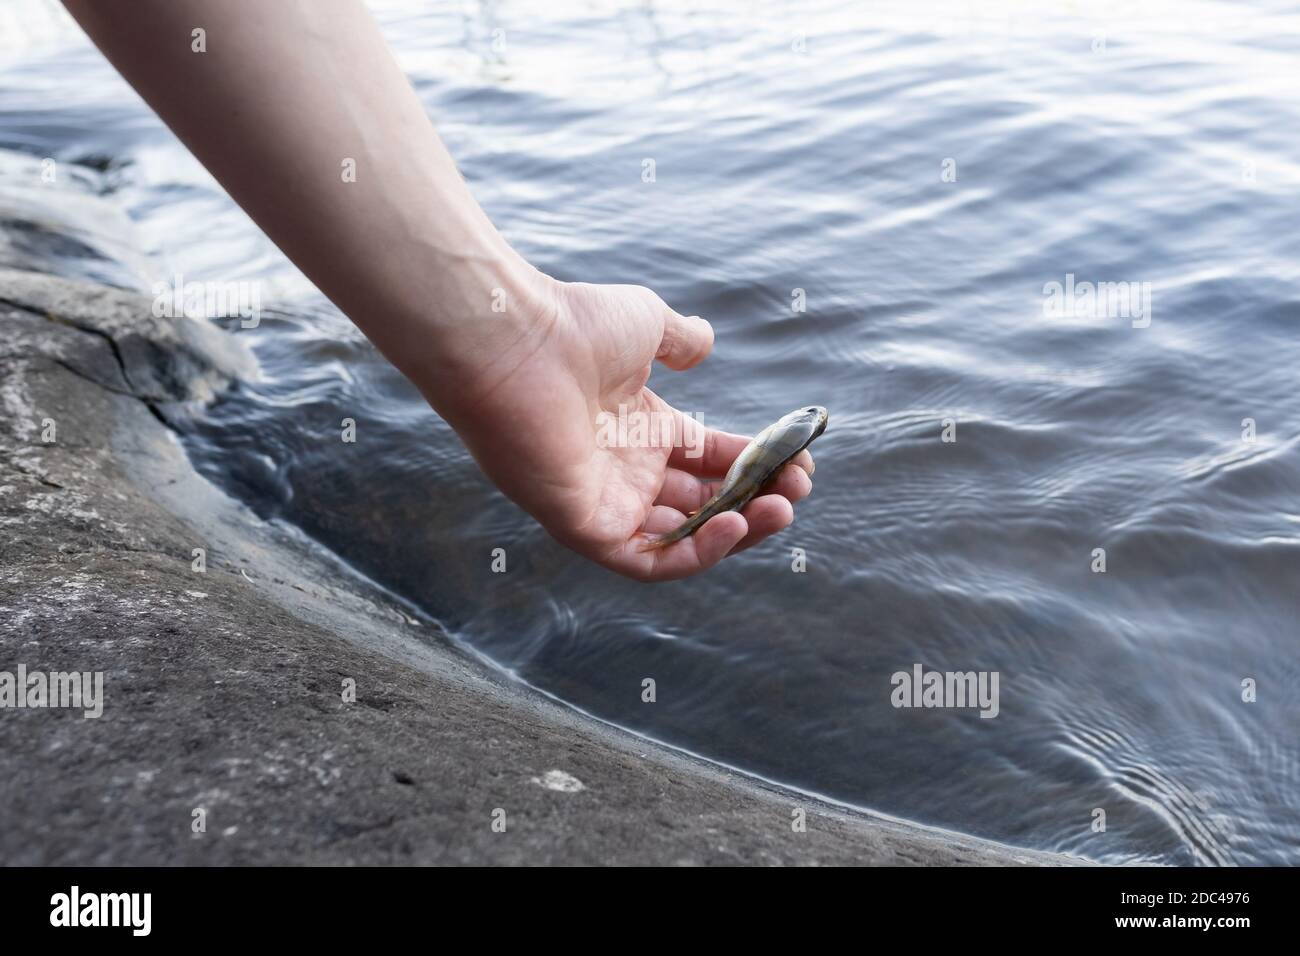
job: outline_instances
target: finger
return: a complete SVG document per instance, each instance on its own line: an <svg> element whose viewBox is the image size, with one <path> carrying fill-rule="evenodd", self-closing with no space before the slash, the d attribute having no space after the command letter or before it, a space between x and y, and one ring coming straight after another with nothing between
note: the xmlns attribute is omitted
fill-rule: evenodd
<svg viewBox="0 0 1300 956"><path fill-rule="evenodd" d="M648 580L671 580L699 573L717 564L747 535L749 529L746 519L738 512L725 512L711 518L691 536L661 549L646 552L652 559Z"/></svg>
<svg viewBox="0 0 1300 956"><path fill-rule="evenodd" d="M779 494L767 494L754 499L741 513L747 520L748 532L731 550L728 554L736 554L756 545L766 538L788 527L794 520L793 507L787 497Z"/></svg>
<svg viewBox="0 0 1300 956"><path fill-rule="evenodd" d="M738 455L749 445L751 438L708 428L695 419L675 409L670 409L675 417L675 440L668 464L690 474L705 478L724 476ZM815 469L813 459L808 449L804 449L791 461L811 476Z"/></svg>
<svg viewBox="0 0 1300 956"><path fill-rule="evenodd" d="M652 537L669 532L680 526L687 518L685 512L673 506L657 504L651 508L643 525L641 531Z"/></svg>
<svg viewBox="0 0 1300 956"><path fill-rule="evenodd" d="M667 464L699 477L712 478L724 476L735 459L750 442L750 438L704 427L699 421L672 409L677 418L676 439Z"/></svg>
<svg viewBox="0 0 1300 956"><path fill-rule="evenodd" d="M772 481L762 489L763 495L774 493L783 497L793 504L801 501L811 493L813 485L808 472L802 467L792 461L786 464Z"/></svg>
<svg viewBox="0 0 1300 956"><path fill-rule="evenodd" d="M698 570L704 570L718 563L742 541L749 531L748 523L743 514L735 512L725 512L713 517L697 530L694 536Z"/></svg>
<svg viewBox="0 0 1300 956"><path fill-rule="evenodd" d="M711 325L699 316L685 317L665 307L665 322L663 335L655 357L668 367L679 371L691 368L700 363L711 351L714 337Z"/></svg>
<svg viewBox="0 0 1300 956"><path fill-rule="evenodd" d="M655 504L674 509L686 515L700 508L719 492L723 484L721 480L710 481L702 480L678 469L669 468ZM804 469L790 462L763 489L763 494L772 493L781 495L792 503L800 502L812 492L812 482Z"/></svg>
<svg viewBox="0 0 1300 956"><path fill-rule="evenodd" d="M704 481L679 469L668 468L665 473L664 482L654 503L673 509L685 515L698 509L716 493L717 483Z"/></svg>
<svg viewBox="0 0 1300 956"><path fill-rule="evenodd" d="M679 526L686 519L681 512L665 506L652 507L641 533L635 534L609 563L612 569L642 581L661 581L681 578L696 574L716 564L748 534L748 523L739 512L725 512L709 520L691 536L660 549L643 550L655 537Z"/></svg>

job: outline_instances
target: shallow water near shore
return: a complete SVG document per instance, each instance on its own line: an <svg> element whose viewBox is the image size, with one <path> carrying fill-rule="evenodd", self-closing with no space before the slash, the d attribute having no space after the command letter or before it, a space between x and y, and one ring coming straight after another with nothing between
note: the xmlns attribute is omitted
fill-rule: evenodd
<svg viewBox="0 0 1300 956"><path fill-rule="evenodd" d="M1300 640L1300 398L1296 391L1300 200L1300 14L1266 4L1180 3L1133 21L1118 4L1047 18L1026 5L938 6L934 15L840 3L676 6L616 3L442 7L379 5L383 27L479 199L515 246L559 279L649 284L680 311L707 316L718 334L714 357L687 375L655 370L652 388L712 426L752 433L798 405L827 405L832 424L816 445L815 491L788 532L694 580L650 587L620 580L563 550L486 483L449 430L332 306L322 301L77 34L53 29L0 47L0 147L102 167L101 190L130 215L131 226L103 239L119 255L84 272L146 290L157 280L260 280L265 316L248 330L264 375L177 422L200 470L265 515L294 523L518 676L595 715L723 762L859 806L1020 845L1120 863L1300 863ZM998 710L894 707L892 675L924 669L998 674ZM1132 282L1133 297L1092 314L1053 314L1045 286ZM342 418L357 421L357 443L340 442ZM492 572L494 548L505 549L508 572Z"/></svg>

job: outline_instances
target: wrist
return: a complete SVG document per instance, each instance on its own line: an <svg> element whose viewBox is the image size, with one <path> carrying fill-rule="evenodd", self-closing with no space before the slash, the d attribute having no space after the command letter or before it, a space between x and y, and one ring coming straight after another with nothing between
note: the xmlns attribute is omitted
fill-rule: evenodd
<svg viewBox="0 0 1300 956"><path fill-rule="evenodd" d="M389 356L440 412L453 405L471 402L498 384L514 365L510 357L535 349L535 344L548 335L555 322L560 283L533 267L502 240L497 247L457 255L436 265L437 288L410 305L412 320L419 333L397 356Z"/></svg>

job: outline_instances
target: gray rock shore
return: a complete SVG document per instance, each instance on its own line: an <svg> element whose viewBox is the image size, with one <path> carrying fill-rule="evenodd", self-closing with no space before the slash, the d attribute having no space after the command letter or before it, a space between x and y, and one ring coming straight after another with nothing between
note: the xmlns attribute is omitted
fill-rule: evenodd
<svg viewBox="0 0 1300 956"><path fill-rule="evenodd" d="M0 709L0 862L7 864L503 863L806 864L1054 864L1074 861L844 809L745 777L596 722L510 680L450 641L430 620L348 569L291 528L263 522L196 474L165 421L174 403L204 399L250 366L234 338L200 322L152 318L149 298L85 282L6 269L0 282L0 672L103 672L103 715L96 720L71 709ZM804 833L791 826L797 808L807 813ZM195 570L195 549L202 549L206 570Z"/></svg>

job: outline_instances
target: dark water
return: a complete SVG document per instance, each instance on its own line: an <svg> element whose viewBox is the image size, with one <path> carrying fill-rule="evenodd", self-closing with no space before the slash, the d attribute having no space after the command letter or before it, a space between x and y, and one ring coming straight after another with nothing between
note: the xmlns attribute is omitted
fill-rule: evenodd
<svg viewBox="0 0 1300 956"><path fill-rule="evenodd" d="M110 159L105 188L134 221L132 241L149 259L142 284L165 278L259 279L275 313L249 332L265 373L187 423L190 450L206 473L268 515L290 520L445 621L458 636L522 677L597 715L719 760L857 805L955 829L1100 860L1211 864L1300 863L1300 591L1300 338L1300 132L1300 12L1267 4L1160 4L1133 20L1124 5L1056 5L1048 17L1029 5L679 4L381 7L385 29L481 202L525 255L558 278L646 283L681 311L706 315L718 332L715 356L689 375L656 372L651 387L715 427L752 432L801 403L829 406L832 426L817 445L816 490L789 532L693 581L649 587L623 581L561 550L480 477L452 434L332 307L321 301L81 42L32 49L0 75L0 144L36 155ZM925 668L999 673L1000 713L892 707L891 674ZM1149 282L1150 310L1061 317L1045 313L1045 283ZM339 442L341 418L357 419L358 443ZM506 549L508 573L491 573L492 549ZM656 182L642 183L643 159L656 160ZM807 554L807 571L792 571L792 548ZM656 681L656 702L642 702L643 679ZM806 291L807 312L792 311L794 289Z"/></svg>

